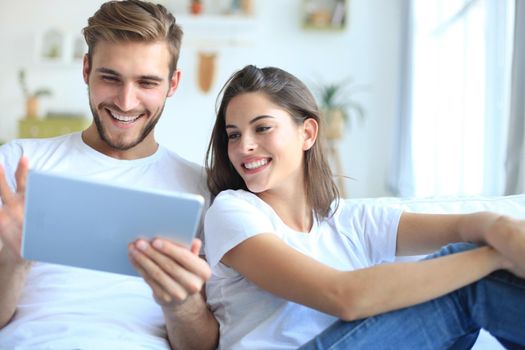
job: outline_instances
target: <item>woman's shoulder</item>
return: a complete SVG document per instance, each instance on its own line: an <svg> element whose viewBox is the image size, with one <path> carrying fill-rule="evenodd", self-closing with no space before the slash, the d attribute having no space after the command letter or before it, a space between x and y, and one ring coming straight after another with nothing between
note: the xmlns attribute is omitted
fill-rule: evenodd
<svg viewBox="0 0 525 350"><path fill-rule="evenodd" d="M236 222L235 226L240 222L265 221L272 221L275 215L271 207L256 195L248 191L240 189L238 190L226 190L221 192L216 196L206 214L206 222Z"/></svg>
<svg viewBox="0 0 525 350"><path fill-rule="evenodd" d="M240 189L236 190L229 189L221 192L217 195L213 201L212 207L215 206L223 206L240 205L244 205L248 204L259 208L260 207L264 206L265 203L258 197L254 194L248 191Z"/></svg>

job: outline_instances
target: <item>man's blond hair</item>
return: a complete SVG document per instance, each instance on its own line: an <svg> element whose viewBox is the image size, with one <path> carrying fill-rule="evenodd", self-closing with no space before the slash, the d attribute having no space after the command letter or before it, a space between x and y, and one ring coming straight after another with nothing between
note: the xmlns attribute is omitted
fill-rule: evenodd
<svg viewBox="0 0 525 350"><path fill-rule="evenodd" d="M179 56L182 36L183 33L174 16L162 5L138 0L131 0L117 1L113 0L102 4L100 8L93 16L88 19L88 24L82 31L88 47L88 55L89 67L91 67L92 59L96 46L99 41L104 41L116 43L121 42L152 42L165 41L168 45L171 58L169 70L171 76L176 69Z"/></svg>

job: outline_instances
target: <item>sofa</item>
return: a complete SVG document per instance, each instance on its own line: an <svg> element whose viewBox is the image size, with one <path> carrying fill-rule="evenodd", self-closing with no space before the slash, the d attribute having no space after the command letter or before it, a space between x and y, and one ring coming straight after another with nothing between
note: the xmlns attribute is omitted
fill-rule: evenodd
<svg viewBox="0 0 525 350"><path fill-rule="evenodd" d="M480 211L491 211L518 218L525 219L525 193L518 195L492 197L474 196L468 196L413 199L387 197L381 198L351 199L351 201L363 202L367 202L375 204L399 207L411 212L432 213L466 213ZM505 349L490 334L482 330L473 349L478 350L494 350Z"/></svg>

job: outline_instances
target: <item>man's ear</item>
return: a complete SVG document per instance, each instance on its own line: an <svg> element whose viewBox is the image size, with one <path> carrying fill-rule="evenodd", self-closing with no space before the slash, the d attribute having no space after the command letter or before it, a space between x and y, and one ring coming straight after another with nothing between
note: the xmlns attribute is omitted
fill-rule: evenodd
<svg viewBox="0 0 525 350"><path fill-rule="evenodd" d="M91 69L89 61L88 54L85 54L83 58L83 70L82 68L83 78L85 83L88 84L90 69Z"/></svg>
<svg viewBox="0 0 525 350"><path fill-rule="evenodd" d="M169 88L167 96L168 97L172 96L176 90L179 84L181 75L181 71L177 69L174 71L169 83Z"/></svg>
<svg viewBox="0 0 525 350"><path fill-rule="evenodd" d="M305 151L310 149L314 144L317 138L319 126L317 121L313 118L308 118L304 121L303 126L304 137L303 144L303 150Z"/></svg>

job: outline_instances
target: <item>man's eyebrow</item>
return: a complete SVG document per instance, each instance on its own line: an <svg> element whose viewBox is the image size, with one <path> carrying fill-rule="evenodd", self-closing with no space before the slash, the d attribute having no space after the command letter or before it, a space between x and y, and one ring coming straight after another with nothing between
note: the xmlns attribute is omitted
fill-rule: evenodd
<svg viewBox="0 0 525 350"><path fill-rule="evenodd" d="M273 118L271 119L275 118L269 115L261 115L256 117L251 120L250 120L249 124L252 124L262 119L269 118ZM236 128L238 127L232 124L228 124L224 127L227 129L232 128Z"/></svg>
<svg viewBox="0 0 525 350"><path fill-rule="evenodd" d="M162 82L164 79L158 76L152 75L143 75L138 77L142 80L147 80L159 82Z"/></svg>
<svg viewBox="0 0 525 350"><path fill-rule="evenodd" d="M96 72L104 74L107 74L119 77L121 76L121 74L114 70L109 68L98 68L97 67ZM155 75L143 75L139 76L139 79L144 80L149 80L154 81L161 82L164 80L160 77Z"/></svg>
<svg viewBox="0 0 525 350"><path fill-rule="evenodd" d="M117 72L111 69L107 68L98 68L97 67L96 72L100 73L113 75L118 76L120 76L121 75Z"/></svg>

